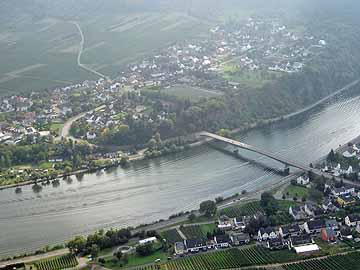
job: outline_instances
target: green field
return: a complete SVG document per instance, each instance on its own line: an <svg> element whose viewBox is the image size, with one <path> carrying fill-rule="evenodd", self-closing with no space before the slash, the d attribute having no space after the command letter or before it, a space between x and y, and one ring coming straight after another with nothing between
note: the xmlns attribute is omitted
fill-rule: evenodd
<svg viewBox="0 0 360 270"><path fill-rule="evenodd" d="M222 95L223 95L223 93L219 91L203 89L204 88L193 87L185 85L178 85L168 88L160 90L155 89L157 90L148 89L144 91L154 91L173 96L184 99L189 99L193 101L197 101L203 98L207 98L218 97Z"/></svg>
<svg viewBox="0 0 360 270"><path fill-rule="evenodd" d="M298 263L294 264L290 264L283 266L284 269L289 270L336 270L351 269L353 270L360 269L360 252L355 252L345 255L337 255L333 256L323 259L316 259Z"/></svg>
<svg viewBox="0 0 360 270"><path fill-rule="evenodd" d="M221 209L220 215L225 215L232 218L233 217L245 216L252 215L259 213L263 213L263 210L260 205L260 201L254 201L256 202L251 202L244 204L234 206L226 208L222 210Z"/></svg>
<svg viewBox="0 0 360 270"><path fill-rule="evenodd" d="M168 262L165 266L168 270L212 270L236 268L257 265L262 265L275 263L286 262L299 259L297 255L287 250L278 251L272 252L263 248L251 247L240 249L230 249L216 252L206 253Z"/></svg>
<svg viewBox="0 0 360 270"><path fill-rule="evenodd" d="M181 232L185 235L187 239L200 238L206 238L208 232L213 232L216 227L215 224L208 224L204 225L193 225L180 227Z"/></svg>
<svg viewBox="0 0 360 270"><path fill-rule="evenodd" d="M183 240L179 233L178 233L176 229L172 229L165 231L161 233L162 237L166 239L167 243L172 244L176 243L174 242L179 242Z"/></svg>
<svg viewBox="0 0 360 270"><path fill-rule="evenodd" d="M0 94L3 95L11 93L50 88L67 85L73 82L80 82L87 79L95 79L99 77L78 67L77 60L81 38L80 33L73 21L48 18L36 21L22 18L0 26L0 55L2 63L7 63L0 66ZM82 63L108 76L116 76L125 65L144 55L151 54L177 41L192 38L208 31L210 25L195 18L179 13L159 13L146 12L142 13L133 13L109 15L105 16L76 18L84 35L84 48L81 58Z"/></svg>
<svg viewBox="0 0 360 270"><path fill-rule="evenodd" d="M33 264L29 264L29 269L46 270L61 270L70 268L74 267L78 265L78 262L76 256L71 254L67 254L69 255L60 256L42 260L34 262Z"/></svg>
<svg viewBox="0 0 360 270"><path fill-rule="evenodd" d="M306 197L307 198L309 194L309 189L308 189L304 187L294 185L290 184L284 191L284 193L288 198L292 198L295 197L299 200L301 200L302 197Z"/></svg>

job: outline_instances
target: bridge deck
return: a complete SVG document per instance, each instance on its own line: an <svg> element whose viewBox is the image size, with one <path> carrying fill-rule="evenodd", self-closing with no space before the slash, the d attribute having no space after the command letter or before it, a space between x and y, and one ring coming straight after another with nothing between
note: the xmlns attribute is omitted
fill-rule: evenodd
<svg viewBox="0 0 360 270"><path fill-rule="evenodd" d="M275 160L288 166L290 166L306 171L313 170L310 167L300 163L291 160L286 157L282 156L278 154L274 154L245 143L224 137L222 136L207 132L203 132L199 134L201 135L200 136L211 138L218 141L221 141L234 146L250 151L260 154Z"/></svg>

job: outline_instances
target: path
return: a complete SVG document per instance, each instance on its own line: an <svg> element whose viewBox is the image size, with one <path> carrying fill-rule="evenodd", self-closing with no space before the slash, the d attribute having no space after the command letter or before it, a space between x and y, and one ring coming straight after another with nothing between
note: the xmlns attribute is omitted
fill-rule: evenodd
<svg viewBox="0 0 360 270"><path fill-rule="evenodd" d="M83 69L100 77L104 78L109 79L109 77L89 67L84 64L81 63L81 58L84 48L85 39L84 36L83 32L78 22L71 21L70 23L74 24L77 28L81 37L80 45L80 49L78 53L77 59L77 63L79 67Z"/></svg>

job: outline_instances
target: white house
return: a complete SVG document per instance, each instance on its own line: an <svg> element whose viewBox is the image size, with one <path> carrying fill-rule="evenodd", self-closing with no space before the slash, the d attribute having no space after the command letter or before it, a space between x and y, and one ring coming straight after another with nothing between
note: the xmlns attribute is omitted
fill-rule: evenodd
<svg viewBox="0 0 360 270"><path fill-rule="evenodd" d="M96 134L91 132L87 132L86 136L88 140L94 140L96 138Z"/></svg>
<svg viewBox="0 0 360 270"><path fill-rule="evenodd" d="M352 227L356 226L360 224L360 215L354 214L350 215L349 215L345 217L344 221L347 226Z"/></svg>
<svg viewBox="0 0 360 270"><path fill-rule="evenodd" d="M308 185L310 182L310 180L308 176L300 176L296 179L297 183L297 184L302 185Z"/></svg>
<svg viewBox="0 0 360 270"><path fill-rule="evenodd" d="M258 241L267 241L269 239L274 239L278 237L277 233L275 229L276 228L271 227L268 227L264 228L260 228L258 232L258 238L257 236Z"/></svg>

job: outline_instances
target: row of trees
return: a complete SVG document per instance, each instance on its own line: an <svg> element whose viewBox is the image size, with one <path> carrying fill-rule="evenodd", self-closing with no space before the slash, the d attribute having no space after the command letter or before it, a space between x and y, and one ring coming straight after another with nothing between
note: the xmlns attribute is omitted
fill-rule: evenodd
<svg viewBox="0 0 360 270"><path fill-rule="evenodd" d="M131 236L131 231L128 229L118 229L120 230L113 229L107 230L109 231L99 230L99 231L89 235L86 238L82 236L77 236L66 244L70 251L76 254L84 254L82 255L90 254L94 257L96 257L99 251L103 249L108 248L127 243Z"/></svg>

